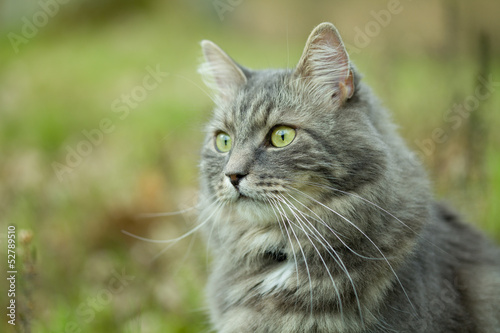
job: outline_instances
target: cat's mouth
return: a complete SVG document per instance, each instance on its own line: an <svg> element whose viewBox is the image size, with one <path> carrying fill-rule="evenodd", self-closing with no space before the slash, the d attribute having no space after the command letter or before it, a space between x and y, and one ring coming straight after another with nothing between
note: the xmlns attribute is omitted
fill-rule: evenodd
<svg viewBox="0 0 500 333"><path fill-rule="evenodd" d="M266 203L266 198L261 195L253 193L245 193L238 189L238 193L236 198L236 202L253 203Z"/></svg>
<svg viewBox="0 0 500 333"><path fill-rule="evenodd" d="M254 199L240 192L239 192L237 200L251 200L253 201Z"/></svg>
<svg viewBox="0 0 500 333"><path fill-rule="evenodd" d="M237 193L236 197L236 201L256 201L256 199L247 193L239 186L235 186L236 193Z"/></svg>
<svg viewBox="0 0 500 333"><path fill-rule="evenodd" d="M236 199L236 203L239 203L244 205L247 204L252 204L253 207L253 204L257 204L261 202L263 202L262 201L256 198L240 193Z"/></svg>

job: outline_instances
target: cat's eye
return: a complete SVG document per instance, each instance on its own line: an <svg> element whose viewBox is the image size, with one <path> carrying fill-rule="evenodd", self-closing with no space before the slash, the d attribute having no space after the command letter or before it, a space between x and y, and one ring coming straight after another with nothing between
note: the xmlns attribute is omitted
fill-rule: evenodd
<svg viewBox="0 0 500 333"><path fill-rule="evenodd" d="M231 148L232 146L232 142L231 138L227 133L223 132L219 132L216 136L215 141L215 145L217 150L222 153L228 152Z"/></svg>
<svg viewBox="0 0 500 333"><path fill-rule="evenodd" d="M278 148L280 148L284 147L288 145L294 140L296 133L295 129L292 128L287 126L279 126L275 128L274 128L271 134L271 141L272 145Z"/></svg>

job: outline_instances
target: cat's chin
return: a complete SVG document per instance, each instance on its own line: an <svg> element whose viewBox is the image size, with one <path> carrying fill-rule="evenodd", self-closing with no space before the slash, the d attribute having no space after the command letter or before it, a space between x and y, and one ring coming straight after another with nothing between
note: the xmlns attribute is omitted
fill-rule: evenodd
<svg viewBox="0 0 500 333"><path fill-rule="evenodd" d="M240 220L246 221L252 223L265 224L276 223L276 214L273 210L269 203L261 200L256 199L240 194L237 200L235 200L232 204L232 206L237 209L233 209L233 214Z"/></svg>

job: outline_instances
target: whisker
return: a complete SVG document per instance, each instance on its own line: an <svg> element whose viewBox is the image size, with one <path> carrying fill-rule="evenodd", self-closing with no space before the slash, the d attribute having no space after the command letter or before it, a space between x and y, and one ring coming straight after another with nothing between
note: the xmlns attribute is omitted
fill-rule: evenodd
<svg viewBox="0 0 500 333"><path fill-rule="evenodd" d="M309 185L323 188L337 192L354 197L358 198L382 211L383 212L393 218L399 222L404 226L416 234L418 233L415 231L409 226L397 217L385 209L381 207L375 203L359 195L354 193L341 190L327 185L313 182L304 182L305 184L309 184Z"/></svg>
<svg viewBox="0 0 500 333"><path fill-rule="evenodd" d="M213 221L206 244L206 265L207 269L209 266L209 262L208 264L209 258L208 254L209 252L209 248L212 235L214 229L216 224L218 228L220 223L218 223L220 215L222 211L222 208L221 210L219 206L217 209L218 210L217 217L218 218L213 219ZM219 234L220 236L220 231Z"/></svg>
<svg viewBox="0 0 500 333"><path fill-rule="evenodd" d="M174 243L172 243L165 247L161 250L155 255L150 259L149 264L153 263L155 261L162 255L166 252L173 246L176 244Z"/></svg>
<svg viewBox="0 0 500 333"><path fill-rule="evenodd" d="M292 189L306 196L312 200L325 208L329 210L347 222L362 234L375 248L382 256L394 275L397 281L414 311L416 310L408 295L397 274L392 266L389 261L380 249L373 241L370 237L369 237L355 224L341 214L315 199L309 195L297 189Z"/></svg>
<svg viewBox="0 0 500 333"><path fill-rule="evenodd" d="M292 232L296 240L303 257L306 270L308 277L309 284L310 290L310 305L311 303L310 310L310 315L312 318L313 314L313 295L312 290L313 292L312 286L312 282L309 268L306 257L301 244L292 226L290 224L290 229ZM281 215L281 210L283 211L284 215L282 215L282 217L284 216L289 223L291 222L282 206L281 205L278 199L277 204L277 206L281 207L280 213Z"/></svg>
<svg viewBox="0 0 500 333"><path fill-rule="evenodd" d="M317 187L322 188L347 195L357 198L374 207L378 209L389 216L393 218L413 233L414 235L419 236L420 234L412 228L399 218L387 210L373 202L357 194L337 189L333 187L327 185L314 182L303 181L301 183ZM441 252L451 257L455 257L454 256L437 244L425 238L426 243L432 246ZM377 258L371 258L374 259L379 259Z"/></svg>
<svg viewBox="0 0 500 333"><path fill-rule="evenodd" d="M272 199L267 198L266 199L270 206L273 211L273 212L276 217L278 221L279 222L278 218L271 201L270 200ZM280 223L278 223L278 225L282 234L285 239L286 239L284 234L283 229Z"/></svg>
<svg viewBox="0 0 500 333"><path fill-rule="evenodd" d="M342 298L340 297L340 293L328 267L323 257L312 241L309 237L305 231L303 227L304 226L310 231L312 231L312 235L315 235L313 231L307 226L308 223L325 242L324 244L318 237L314 238L324 247L328 254L332 257L334 261L342 267L337 260L330 251L327 245L328 241L323 237L319 231L315 229L311 222L307 218L303 220L296 214L295 214L294 210L303 216L301 211L291 202L283 196L281 196L285 203L292 213L299 224L300 224L301 220L304 224L300 227L304 232L309 241L314 248L318 254L321 261L325 267L329 277L332 282L333 287L337 296L339 300L340 314L343 321L344 319L344 315L342 303ZM356 290L353 283L349 273L346 268L345 271L351 281L358 304L360 306L359 301ZM341 262L342 262L337 253L332 249L335 254ZM360 307L360 317L362 322L363 322L361 311Z"/></svg>
<svg viewBox="0 0 500 333"><path fill-rule="evenodd" d="M224 205L217 201L213 202L209 207L214 206L212 205L218 204L215 210L202 222L192 229L181 236L173 239L165 240L156 240L144 237L139 236L129 232L123 229L120 231L124 234L136 239L152 243L157 243L161 244L170 243L174 243L183 239L187 237L195 232L205 225L215 213L216 212Z"/></svg>
<svg viewBox="0 0 500 333"><path fill-rule="evenodd" d="M171 243L165 247L150 259L149 264L151 264L155 261L162 255L166 252L173 246L175 245L175 243ZM185 255L182 261L185 261L187 258L187 256L190 251L192 247L194 242L194 238L192 238L189 245ZM185 212L189 211L195 208L197 206L192 206L187 209L183 209L185 210L179 212L181 215L184 211ZM185 222L189 222L185 215L183 215ZM174 215L174 212L170 213Z"/></svg>
<svg viewBox="0 0 500 333"><path fill-rule="evenodd" d="M295 251L292 240L289 233L282 215L277 206L277 202L272 199L268 199L274 201L274 207L279 211L282 223L288 237L291 246L292 252L294 259L296 272L297 288L299 285L299 274L298 263ZM275 213L277 220L278 218L278 223L280 223L280 221L273 207L273 212ZM280 228L281 228L281 224L280 224Z"/></svg>
<svg viewBox="0 0 500 333"><path fill-rule="evenodd" d="M151 218L162 217L173 216L183 214L191 211L196 208L197 208L197 205L191 207L177 211L171 212L151 213L141 213L136 215L136 218L141 219Z"/></svg>
<svg viewBox="0 0 500 333"><path fill-rule="evenodd" d="M384 258L368 257L361 254L356 251L349 246L338 234L338 232L334 231L324 220L308 207L301 202L289 193L288 195L312 213L317 216L318 220L315 220L324 226L332 232L333 234L343 245L345 247L351 252L355 255L361 258L368 260L384 260ZM294 190L294 187L290 189Z"/></svg>

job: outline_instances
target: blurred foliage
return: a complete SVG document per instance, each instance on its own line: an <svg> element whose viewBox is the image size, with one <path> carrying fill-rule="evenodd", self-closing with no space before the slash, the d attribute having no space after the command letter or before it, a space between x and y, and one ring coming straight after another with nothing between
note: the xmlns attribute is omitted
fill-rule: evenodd
<svg viewBox="0 0 500 333"><path fill-rule="evenodd" d="M439 197L447 199L472 222L500 241L500 131L500 99L497 87L455 130L442 119L446 112L475 93L479 74L500 82L498 35L500 23L496 18L500 5L490 1L421 1L417 3L401 1L402 11L390 19L361 49L355 40L375 19L373 15L387 8L387 1L318 1L313 4L299 1L119 1L73 0L59 6L56 14L33 30L31 38L23 35L24 25L37 17L43 23L42 5L51 1L6 1L0 5L0 30L4 36L0 41L0 218L2 231L12 224L32 235L29 242L17 243L22 254L18 260L20 293L17 299L29 322L16 327L22 332L68 332L199 332L208 330L203 291L207 273L206 245L198 235L174 244L153 244L124 235L121 230L152 239L174 239L196 226L195 209L173 216L146 218L140 214L178 211L196 205L198 153L203 135L203 124L209 117L211 102L195 70L200 58L199 41L205 38L214 40L236 60L251 68L294 66L311 29L321 21L332 21L340 29L354 62L394 116L401 133L425 161ZM434 129L443 128L449 140L435 144L427 155L417 145L432 137ZM155 89L144 89L144 79L157 69L162 73ZM124 104L123 96L135 94L136 104ZM53 163L68 164L74 165L62 173ZM14 48L12 33L26 39ZM0 331L13 330L2 320ZM74 157L71 152L79 149L87 153ZM6 294L0 294L0 303L7 304ZM121 289L115 276L122 276Z"/></svg>

